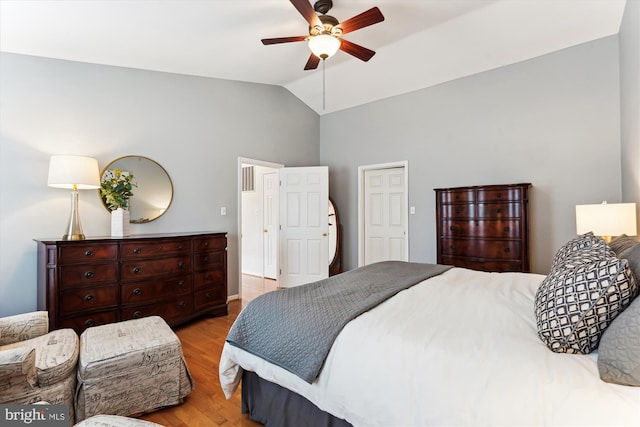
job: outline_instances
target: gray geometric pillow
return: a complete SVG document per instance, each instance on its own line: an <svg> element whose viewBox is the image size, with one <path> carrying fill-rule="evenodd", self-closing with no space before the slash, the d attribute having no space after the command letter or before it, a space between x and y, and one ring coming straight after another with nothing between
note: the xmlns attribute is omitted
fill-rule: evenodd
<svg viewBox="0 0 640 427"><path fill-rule="evenodd" d="M640 386L640 298L636 298L627 309L614 320L604 333L601 339L598 351L598 367L600 376L603 381L624 385Z"/></svg>
<svg viewBox="0 0 640 427"><path fill-rule="evenodd" d="M625 234L616 237L611 240L609 244L610 248L618 255L624 251L639 243L639 241L634 237L630 237Z"/></svg>
<svg viewBox="0 0 640 427"><path fill-rule="evenodd" d="M620 253L618 257L622 259L628 259L631 270L635 277L636 282L640 284L640 243L637 244L627 249Z"/></svg>
<svg viewBox="0 0 640 427"><path fill-rule="evenodd" d="M535 295L535 314L539 338L554 352L586 354L597 348L602 335L613 319L629 305L638 292L638 286L629 268L627 260L621 260L614 257L607 257L600 261L568 266L558 265L543 281Z"/></svg>

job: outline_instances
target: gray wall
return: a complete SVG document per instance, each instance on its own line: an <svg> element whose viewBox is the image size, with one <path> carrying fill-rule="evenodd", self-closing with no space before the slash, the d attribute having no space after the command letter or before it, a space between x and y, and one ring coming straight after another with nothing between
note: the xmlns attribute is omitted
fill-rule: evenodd
<svg viewBox="0 0 640 427"><path fill-rule="evenodd" d="M344 247L346 268L357 267L357 166L404 160L409 161L409 206L416 206L416 214L409 217L410 260L420 262L436 262L436 252L434 188L473 185L529 182L533 184L530 200L531 263L533 272L546 273L555 249L575 234L575 205L584 203L619 202L621 198L619 61L617 36L612 36L523 62L467 77L422 90L320 117L321 163L330 166L330 191L340 212L345 234Z"/></svg>
<svg viewBox="0 0 640 427"><path fill-rule="evenodd" d="M47 187L48 162L51 154L77 154L95 157L101 168L116 157L132 154L147 156L161 164L171 176L175 190L173 203L165 215L151 223L131 226L134 234L202 230L225 231L229 233L229 294L238 294L237 226L238 188L238 156L281 163L290 166L317 165L319 161L319 116L284 88L279 87L88 64L3 53L0 61L0 316L36 309L36 244L31 239L62 236L70 211L70 191ZM80 212L85 235L110 235L110 216L100 203L97 191L80 191ZM220 216L220 206L227 206L227 216Z"/></svg>
<svg viewBox="0 0 640 427"><path fill-rule="evenodd" d="M621 138L622 160L622 193L624 202L637 202L637 216L640 220L640 0L627 0L619 35L620 51L620 80L621 102Z"/></svg>

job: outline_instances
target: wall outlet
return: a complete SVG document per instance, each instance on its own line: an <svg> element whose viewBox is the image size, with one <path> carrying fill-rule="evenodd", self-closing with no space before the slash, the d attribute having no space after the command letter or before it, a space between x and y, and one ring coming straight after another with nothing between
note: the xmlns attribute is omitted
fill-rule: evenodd
<svg viewBox="0 0 640 427"><path fill-rule="evenodd" d="M227 208L225 207L221 207L220 210L220 214L221 216L225 216L227 213Z"/></svg>
<svg viewBox="0 0 640 427"><path fill-rule="evenodd" d="M416 210L414 206L411 206L410 209L410 214L412 215L416 213Z"/></svg>

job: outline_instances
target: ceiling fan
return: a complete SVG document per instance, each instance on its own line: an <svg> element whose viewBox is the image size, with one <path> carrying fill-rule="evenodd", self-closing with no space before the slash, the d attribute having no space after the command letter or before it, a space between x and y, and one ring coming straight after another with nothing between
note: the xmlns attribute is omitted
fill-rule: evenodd
<svg viewBox="0 0 640 427"><path fill-rule="evenodd" d="M303 70L311 70L317 68L321 59L325 59L336 53L338 49L366 62L376 53L369 49L351 42L342 38L343 35L348 33L383 21L384 17L378 8L374 7L360 14L341 22L332 16L326 14L333 6L332 0L317 0L312 8L308 0L290 0L293 5L309 24L309 35L262 39L264 45L303 41L307 41L312 52Z"/></svg>

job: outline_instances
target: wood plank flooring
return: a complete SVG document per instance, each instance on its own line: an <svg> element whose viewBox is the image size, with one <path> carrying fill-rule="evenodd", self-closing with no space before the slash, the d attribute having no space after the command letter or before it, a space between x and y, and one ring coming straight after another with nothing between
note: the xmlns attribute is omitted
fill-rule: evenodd
<svg viewBox="0 0 640 427"><path fill-rule="evenodd" d="M227 333L242 307L242 300L236 300L229 303L229 315L221 317L205 317L184 326L174 329L182 344L184 356L195 383L195 389L188 395L183 404L168 408L141 416L140 418L169 427L182 427L249 426L253 427L262 425L249 419L248 414L241 414L241 407L240 388L229 401L224 396L219 382L218 373L219 360Z"/></svg>

